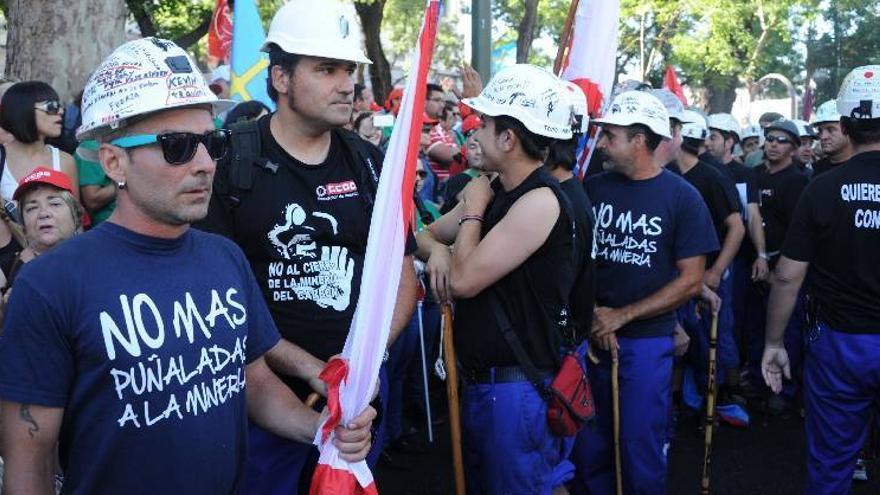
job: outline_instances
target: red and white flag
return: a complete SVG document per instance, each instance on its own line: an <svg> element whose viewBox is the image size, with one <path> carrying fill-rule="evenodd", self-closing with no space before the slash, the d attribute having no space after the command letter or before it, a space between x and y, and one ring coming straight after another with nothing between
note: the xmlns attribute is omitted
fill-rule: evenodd
<svg viewBox="0 0 880 495"><path fill-rule="evenodd" d="M233 22L231 9L229 7L226 0L217 0L209 28L208 35L208 55L221 63L228 63L233 32L232 25Z"/></svg>
<svg viewBox="0 0 880 495"><path fill-rule="evenodd" d="M378 494L372 475L365 461L350 464L340 459L338 451L331 441L335 426L347 423L368 406L373 395L388 340L405 250L406 239L413 211L413 193L425 99L427 76L431 64L439 12L439 0L429 0L412 66L397 119L384 160L372 214L358 304L341 357L331 361L320 376L328 385L328 407L330 415L316 435L315 444L319 446L320 456L310 489L310 495L331 494Z"/></svg>
<svg viewBox="0 0 880 495"><path fill-rule="evenodd" d="M620 7L620 0L580 0L576 11L570 43L561 77L574 83L581 87L587 96L590 118L601 117L603 108L609 103L615 75L618 40L618 23ZM575 170L578 177L583 180L598 134L595 126L591 126L590 133L582 144Z"/></svg>
<svg viewBox="0 0 880 495"><path fill-rule="evenodd" d="M688 102L683 92L683 88L679 82L676 72L672 65L667 65L664 75L662 87L675 94L684 106L688 106Z"/></svg>

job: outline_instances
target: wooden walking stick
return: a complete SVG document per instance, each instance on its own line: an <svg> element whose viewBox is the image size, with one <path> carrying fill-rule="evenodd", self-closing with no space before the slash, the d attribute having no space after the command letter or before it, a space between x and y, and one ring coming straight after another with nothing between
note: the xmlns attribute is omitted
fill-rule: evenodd
<svg viewBox="0 0 880 495"><path fill-rule="evenodd" d="M457 371L455 352L453 342L452 312L450 304L444 304L442 311L443 343L447 375L446 380L448 399L449 418L453 463L455 479L456 495L465 495L465 484L461 443L461 431Z"/></svg>
<svg viewBox="0 0 880 495"><path fill-rule="evenodd" d="M716 382L716 363L717 341L718 313L713 313L709 339L709 360L708 383L706 399L706 415L704 453L701 486L701 495L709 495L710 491L711 463L711 454L715 416Z"/></svg>
<svg viewBox="0 0 880 495"><path fill-rule="evenodd" d="M618 358L613 358L612 363L612 381L613 433L615 462L616 492L617 495L622 495L623 491L622 484L622 471L620 441L620 413L619 390L619 363Z"/></svg>

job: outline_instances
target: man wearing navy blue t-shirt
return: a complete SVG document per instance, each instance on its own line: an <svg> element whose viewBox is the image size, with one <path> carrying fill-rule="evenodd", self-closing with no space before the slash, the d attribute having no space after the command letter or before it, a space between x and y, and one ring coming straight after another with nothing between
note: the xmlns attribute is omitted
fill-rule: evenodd
<svg viewBox="0 0 880 495"><path fill-rule="evenodd" d="M597 291L591 338L600 346L599 363L589 368L599 421L596 429L586 428L579 434L573 455L578 471L577 491L598 495L615 493L615 475L612 429L611 360L619 359L620 429L623 493L666 493L666 430L670 406L674 345L675 309L701 292L706 255L719 249L709 213L698 192L682 178L661 168L654 152L662 139L671 139L667 110L657 98L644 92L626 92L615 98L607 116L599 121L603 133L598 145L607 155L609 171L589 179L587 189L597 218L594 239Z"/></svg>
<svg viewBox="0 0 880 495"><path fill-rule="evenodd" d="M148 37L122 45L96 69L86 86L79 139L98 139L101 166L118 187L118 205L110 219L91 231L70 240L24 266L15 282L0 342L0 391L7 493L53 494L56 458L61 461L64 494L237 494L244 479L248 417L273 433L305 443L313 441L322 416L303 405L271 371L262 356L279 343L279 335L243 253L229 240L190 228L190 223L206 216L216 160L225 153L228 135L214 128L212 112L227 109L230 102L215 98L187 53L169 41ZM370 444L370 423L376 412L369 408L345 428L335 429L335 442L348 461L364 460ZM82 264L84 254L102 261L96 264Z"/></svg>

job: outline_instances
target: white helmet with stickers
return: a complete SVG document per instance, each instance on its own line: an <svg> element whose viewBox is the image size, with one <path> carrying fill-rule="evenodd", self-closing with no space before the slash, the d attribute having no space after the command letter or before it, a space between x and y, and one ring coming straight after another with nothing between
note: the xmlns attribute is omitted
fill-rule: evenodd
<svg viewBox="0 0 880 495"><path fill-rule="evenodd" d="M762 146L764 143L764 129L758 124L750 124L743 128L741 137L742 141L752 138L758 138L759 142L758 146Z"/></svg>
<svg viewBox="0 0 880 495"><path fill-rule="evenodd" d="M734 134L737 140L740 140L741 130L735 118L730 113L717 113L708 116L708 128L720 131Z"/></svg>
<svg viewBox="0 0 880 495"><path fill-rule="evenodd" d="M373 63L363 52L359 28L353 6L338 0L290 0L277 11L272 20L262 50L267 52L270 45L274 44L287 53L369 64Z"/></svg>
<svg viewBox="0 0 880 495"><path fill-rule="evenodd" d="M636 124L644 125L656 134L664 138L671 139L669 120L669 114L661 101L649 93L642 91L627 91L615 97L605 115L595 123L622 126L630 126Z"/></svg>
<svg viewBox="0 0 880 495"><path fill-rule="evenodd" d="M681 101L674 93L667 89L662 88L660 89L651 89L647 91L660 100L666 108L670 118L675 119L682 123L689 122L688 118L693 118L687 116L684 112L684 107Z"/></svg>
<svg viewBox="0 0 880 495"><path fill-rule="evenodd" d="M76 138L80 141L93 139L123 127L128 119L162 110L198 105L210 105L215 113L224 112L236 103L229 100L219 100L209 87L198 68L186 52L171 41L149 37L125 43L112 52L91 75L84 88L82 102L82 125L77 129Z"/></svg>
<svg viewBox="0 0 880 495"><path fill-rule="evenodd" d="M812 127L809 123L803 120L797 119L792 119L792 120L798 129L800 139L801 138L812 138L814 139L818 137L816 133Z"/></svg>
<svg viewBox="0 0 880 495"><path fill-rule="evenodd" d="M565 92L569 98L571 103L571 116L572 132L576 135L581 135L586 133L589 126L588 99L582 88L573 82L562 80Z"/></svg>
<svg viewBox="0 0 880 495"><path fill-rule="evenodd" d="M840 122L841 115L838 110L837 103L835 100L830 100L820 105L816 112L815 119L812 125L817 126L823 123Z"/></svg>
<svg viewBox="0 0 880 495"><path fill-rule="evenodd" d="M683 124L681 133L683 138L702 140L707 138L709 133L707 124L705 118L697 112L690 110L683 110L683 116L688 120Z"/></svg>
<svg viewBox="0 0 880 495"><path fill-rule="evenodd" d="M464 99L463 103L479 113L492 117L509 116L519 121L532 133L549 138L567 140L573 136L571 123L572 109L570 100L559 78L545 70L529 64L515 64L497 72L477 97Z"/></svg>

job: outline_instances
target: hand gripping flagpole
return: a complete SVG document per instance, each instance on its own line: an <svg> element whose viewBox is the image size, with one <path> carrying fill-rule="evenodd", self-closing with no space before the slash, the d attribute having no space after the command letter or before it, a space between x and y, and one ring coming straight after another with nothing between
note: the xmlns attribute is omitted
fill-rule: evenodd
<svg viewBox="0 0 880 495"><path fill-rule="evenodd" d="M447 374L446 382L449 406L449 417L456 490L456 495L465 495L465 486L461 440L461 431L456 360L453 342L452 311L448 303L443 305L442 321L443 331L443 342Z"/></svg>
<svg viewBox="0 0 880 495"><path fill-rule="evenodd" d="M711 482L711 456L715 415L716 383L716 364L717 342L718 313L713 313L709 339L709 355L708 388L706 398L706 415L704 451L701 486L701 495L709 495Z"/></svg>

